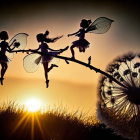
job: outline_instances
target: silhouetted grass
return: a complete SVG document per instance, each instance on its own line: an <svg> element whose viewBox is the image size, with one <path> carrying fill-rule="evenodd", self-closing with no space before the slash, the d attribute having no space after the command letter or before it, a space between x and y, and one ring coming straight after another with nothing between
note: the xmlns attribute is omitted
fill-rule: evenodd
<svg viewBox="0 0 140 140"><path fill-rule="evenodd" d="M99 123L99 122L92 118L88 118L84 115L82 113L77 116L77 112L76 112L72 114L71 113L67 114L63 109L58 109L50 111L48 111L44 113L39 112L35 113L29 113L14 103L9 103L11 104L1 106L0 109L0 140L99 140L103 139L112 140L125 140L120 136L118 136L114 134L112 130L107 128L104 124Z"/></svg>

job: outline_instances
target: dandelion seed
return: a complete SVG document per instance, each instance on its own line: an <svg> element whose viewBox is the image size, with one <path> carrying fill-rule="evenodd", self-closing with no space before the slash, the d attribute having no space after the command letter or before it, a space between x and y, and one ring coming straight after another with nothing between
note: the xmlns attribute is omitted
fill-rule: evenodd
<svg viewBox="0 0 140 140"><path fill-rule="evenodd" d="M112 79L109 79L109 83L112 83Z"/></svg>
<svg viewBox="0 0 140 140"><path fill-rule="evenodd" d="M129 74L130 74L130 69L128 69L124 71L123 74L125 76Z"/></svg>
<svg viewBox="0 0 140 140"><path fill-rule="evenodd" d="M106 71L112 74L115 70L111 68L110 68Z"/></svg>
<svg viewBox="0 0 140 140"><path fill-rule="evenodd" d="M111 100L112 105L113 104L115 103L115 99L113 97Z"/></svg>
<svg viewBox="0 0 140 140"><path fill-rule="evenodd" d="M132 72L132 75L133 77L137 77L138 73L136 72Z"/></svg>
<svg viewBox="0 0 140 140"><path fill-rule="evenodd" d="M119 64L115 64L114 67L115 69L119 70L120 65Z"/></svg>
<svg viewBox="0 0 140 140"><path fill-rule="evenodd" d="M107 92L108 95L112 95L112 91L110 90L108 91Z"/></svg>
<svg viewBox="0 0 140 140"><path fill-rule="evenodd" d="M126 60L131 61L135 58L135 55L132 53L128 53L126 56L125 54Z"/></svg>
<svg viewBox="0 0 140 140"><path fill-rule="evenodd" d="M125 80L121 77L120 76L120 81L123 82Z"/></svg>
<svg viewBox="0 0 140 140"><path fill-rule="evenodd" d="M136 68L140 67L140 63L138 62L134 64L134 68Z"/></svg>
<svg viewBox="0 0 140 140"><path fill-rule="evenodd" d="M116 78L120 77L120 76L119 72L115 72L117 73L114 73L114 77L118 77Z"/></svg>

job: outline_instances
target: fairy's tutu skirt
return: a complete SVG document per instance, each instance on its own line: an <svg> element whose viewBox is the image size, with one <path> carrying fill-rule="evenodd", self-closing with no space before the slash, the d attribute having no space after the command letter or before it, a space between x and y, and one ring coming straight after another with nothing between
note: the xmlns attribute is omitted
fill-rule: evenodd
<svg viewBox="0 0 140 140"><path fill-rule="evenodd" d="M7 63L8 61L8 60L7 56L0 51L0 63L3 62Z"/></svg>
<svg viewBox="0 0 140 140"><path fill-rule="evenodd" d="M42 57L42 63L48 63L55 57L51 56L52 55L53 55L56 56L60 54L62 52L47 52L47 54L52 54L50 55L45 55L43 56Z"/></svg>
<svg viewBox="0 0 140 140"><path fill-rule="evenodd" d="M89 47L90 43L85 39L81 39L77 40L73 42L72 41L72 45L76 46L78 48L83 47L81 48L85 48L85 49Z"/></svg>

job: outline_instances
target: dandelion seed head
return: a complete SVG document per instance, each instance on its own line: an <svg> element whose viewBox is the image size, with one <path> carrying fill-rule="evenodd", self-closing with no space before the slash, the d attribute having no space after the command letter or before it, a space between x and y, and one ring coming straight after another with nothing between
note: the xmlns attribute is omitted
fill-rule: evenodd
<svg viewBox="0 0 140 140"><path fill-rule="evenodd" d="M115 59L107 66L106 71L107 72L115 79L120 83L122 83L120 85L112 80L113 79L103 76L102 76L99 82L98 91L98 95L99 99L98 104L98 109L99 119L104 122L108 125L113 128L120 134L128 138L137 138L139 134L140 137L140 52L139 54L129 53L128 53L118 57Z"/></svg>

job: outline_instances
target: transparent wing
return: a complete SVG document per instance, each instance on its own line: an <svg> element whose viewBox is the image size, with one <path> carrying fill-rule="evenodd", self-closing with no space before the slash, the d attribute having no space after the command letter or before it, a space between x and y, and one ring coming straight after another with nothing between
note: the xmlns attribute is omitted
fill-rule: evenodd
<svg viewBox="0 0 140 140"><path fill-rule="evenodd" d="M9 42L9 45L11 49L15 46L13 45L17 45L19 46L14 49L15 50L20 50L25 49L25 48L27 44L27 40L28 34L24 33L20 33L16 34ZM12 60L14 57L14 53L12 53L6 52L6 56L10 59L8 60Z"/></svg>
<svg viewBox="0 0 140 140"><path fill-rule="evenodd" d="M57 64L55 65L59 64L60 60L61 59L57 58L53 57L51 61L50 60L49 65L53 64Z"/></svg>
<svg viewBox="0 0 140 140"><path fill-rule="evenodd" d="M113 20L110 19L105 17L100 17L98 18L92 23L91 24L87 29L86 32L94 33L98 34L102 34L107 32L110 28L113 21Z"/></svg>
<svg viewBox="0 0 140 140"><path fill-rule="evenodd" d="M27 37L28 37L28 34L25 33L19 33L15 35L9 42L9 46L11 46L11 50L14 47L15 43L19 43L19 46L17 48L15 48L15 50L17 49L17 50L22 50L22 49L25 49L26 46L27 45ZM13 41L15 42L13 43ZM13 44L12 43L13 43ZM11 45L12 44L12 45Z"/></svg>
<svg viewBox="0 0 140 140"><path fill-rule="evenodd" d="M23 65L25 70L30 73L36 72L38 68L41 63L42 58L40 54L34 53L32 53L24 57L23 61Z"/></svg>
<svg viewBox="0 0 140 140"><path fill-rule="evenodd" d="M56 65L60 62L60 59L52 56L51 61L50 60L49 65L53 64L57 64ZM48 54L59 55L59 53L57 52L53 52L49 50L48 53Z"/></svg>
<svg viewBox="0 0 140 140"><path fill-rule="evenodd" d="M14 58L14 53L10 53L7 51L6 50L6 55L8 58L9 62L13 60L12 59Z"/></svg>
<svg viewBox="0 0 140 140"><path fill-rule="evenodd" d="M12 53L6 52L6 55L8 58L10 62L14 57L14 53Z"/></svg>

